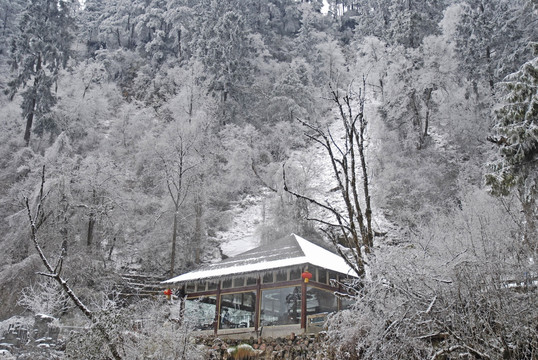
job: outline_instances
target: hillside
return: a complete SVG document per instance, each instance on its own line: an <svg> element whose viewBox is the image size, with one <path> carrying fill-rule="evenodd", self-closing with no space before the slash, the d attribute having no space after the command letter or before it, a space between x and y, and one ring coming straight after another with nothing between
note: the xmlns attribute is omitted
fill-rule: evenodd
<svg viewBox="0 0 538 360"><path fill-rule="evenodd" d="M0 51L0 321L34 316L48 296L65 300L61 291L37 273L45 270L32 241L26 201L37 222L37 238L45 254L54 264L61 255L62 273L73 290L96 316L125 311L140 315L148 305L156 319L167 311L138 299L117 297L133 279L164 279L294 233L352 257L362 281L351 288L358 306L329 322L324 351L356 358L506 358L535 359L538 337L536 330L537 177L536 46L538 39L536 2L528 0L450 0L423 2L376 0L337 1L251 0L202 1L180 0L86 0L82 5L77 2L40 0L0 0L2 41ZM63 326L86 326L80 311L70 306L66 309L49 309ZM90 337L83 339L84 346L105 346ZM66 354L81 345L70 338ZM470 330L454 316L467 317ZM526 323L518 323L517 314L525 313ZM162 339L168 339L165 329L158 331ZM31 306L20 298L35 298Z"/></svg>

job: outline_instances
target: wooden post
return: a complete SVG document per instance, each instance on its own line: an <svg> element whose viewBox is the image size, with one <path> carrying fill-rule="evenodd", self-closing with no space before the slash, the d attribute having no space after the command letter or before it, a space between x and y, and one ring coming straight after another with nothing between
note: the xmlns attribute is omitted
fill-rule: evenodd
<svg viewBox="0 0 538 360"><path fill-rule="evenodd" d="M307 284L303 281L301 285L301 327L302 329L306 329L306 325L307 299Z"/></svg>
<svg viewBox="0 0 538 360"><path fill-rule="evenodd" d="M261 278L262 277L258 276L256 286L255 310L254 319L254 325L255 331L257 334L259 327L260 320L261 300Z"/></svg>
<svg viewBox="0 0 538 360"><path fill-rule="evenodd" d="M179 319L179 323L180 325L183 324L185 314L186 296L186 287L184 284L180 289L178 293L178 297L180 301Z"/></svg>
<svg viewBox="0 0 538 360"><path fill-rule="evenodd" d="M218 281L217 285L216 300L215 318L214 323L214 336L217 336L218 327L220 315L220 311L221 285L221 281Z"/></svg>

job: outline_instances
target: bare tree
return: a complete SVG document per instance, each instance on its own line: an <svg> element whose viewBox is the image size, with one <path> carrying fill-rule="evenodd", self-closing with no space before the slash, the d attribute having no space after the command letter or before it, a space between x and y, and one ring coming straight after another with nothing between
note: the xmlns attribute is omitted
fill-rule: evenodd
<svg viewBox="0 0 538 360"><path fill-rule="evenodd" d="M193 180L190 174L196 166L192 160L195 150L196 134L192 135L178 131L175 135L173 143L166 153L159 154L163 167L167 189L173 204L173 225L171 243L170 272L170 276L174 275L176 259L176 253L180 216L180 211L187 198L190 193L189 191Z"/></svg>
<svg viewBox="0 0 538 360"><path fill-rule="evenodd" d="M107 344L108 348L114 359L118 360L122 359L115 344L112 340L105 327L100 323L95 315L79 298L73 291L61 274L63 262L66 251L66 242L63 243L61 251L55 266L53 267L51 263L42 250L37 235L38 229L46 219L43 209L43 202L47 196L44 194L45 176L45 166L43 166L42 173L41 184L39 194L37 201L36 210L32 213L29 199L25 196L25 201L31 232L31 238L35 248L47 271L38 273L52 279L58 283L61 288L74 303L91 322L101 335Z"/></svg>
<svg viewBox="0 0 538 360"><path fill-rule="evenodd" d="M356 292L355 303L351 309L334 314L328 321L326 345L337 358L371 360L390 359L538 359L538 298L537 265L524 260L533 251L520 242L517 224L507 212L507 206L480 189L463 196L461 204L455 204L451 211L438 214L435 222L424 223L417 232L409 237L407 246L398 246L378 254L368 265L372 274L364 283L364 288ZM514 206L517 200L512 199Z"/></svg>
<svg viewBox="0 0 538 360"><path fill-rule="evenodd" d="M341 197L346 207L343 211L328 202L323 202L307 195L298 193L287 187L285 171L283 173L285 190L299 199L303 199L327 211L333 216L333 220L314 218L310 219L326 226L324 231L335 246L339 254L354 271L362 278L365 274L365 261L373 246L372 210L370 196L368 171L365 150L365 145L368 122L364 115L365 93L365 79L358 93L353 92L350 86L347 92L342 95L339 89L330 87L330 100L337 106L341 123L345 131L343 142L337 141L328 127L322 128L300 120L311 132L306 134L308 138L321 145L326 151L332 166L333 174L337 182ZM343 251L338 244L344 244L350 251Z"/></svg>

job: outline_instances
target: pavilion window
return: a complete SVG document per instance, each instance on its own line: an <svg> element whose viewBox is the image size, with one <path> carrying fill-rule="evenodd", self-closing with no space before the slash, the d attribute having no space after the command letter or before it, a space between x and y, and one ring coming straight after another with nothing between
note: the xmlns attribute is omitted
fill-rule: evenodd
<svg viewBox="0 0 538 360"><path fill-rule="evenodd" d="M260 313L260 325L265 326L295 324L299 324L301 319L301 287L297 286L298 287L289 287L283 288L262 290Z"/></svg>
<svg viewBox="0 0 538 360"><path fill-rule="evenodd" d="M216 310L216 296L209 296L205 297L201 297L192 299L188 299L185 303L185 318L192 322L195 328L201 330L206 330L213 329L214 325L214 321Z"/></svg>
<svg viewBox="0 0 538 360"><path fill-rule="evenodd" d="M263 282L264 284L273 283L274 281L274 273L272 272L267 272L263 277Z"/></svg>
<svg viewBox="0 0 538 360"><path fill-rule="evenodd" d="M225 294L221 296L221 300L219 322L219 329L240 328L254 327L256 297L255 292L240 292L242 293Z"/></svg>
<svg viewBox="0 0 538 360"><path fill-rule="evenodd" d="M290 280L297 280L301 279L302 270L299 268L295 269L292 269L290 272Z"/></svg>
<svg viewBox="0 0 538 360"><path fill-rule="evenodd" d="M350 298L342 297L338 300L340 301L339 310L349 309L355 304L356 300L354 298Z"/></svg>
<svg viewBox="0 0 538 360"><path fill-rule="evenodd" d="M218 283L216 282L207 282L206 292L207 291L212 291L217 289L217 287Z"/></svg>
<svg viewBox="0 0 538 360"><path fill-rule="evenodd" d="M320 283L327 284L327 271L324 269L319 268L317 269L318 273L318 282Z"/></svg>
<svg viewBox="0 0 538 360"><path fill-rule="evenodd" d="M332 291L323 290L313 287L309 287L307 291L307 314L309 315L313 314L326 313L336 312L338 309L338 300Z"/></svg>
<svg viewBox="0 0 538 360"><path fill-rule="evenodd" d="M321 274L324 270L324 269L314 266L309 266L309 271L313 274L313 278L310 280L317 282L322 282L320 279Z"/></svg>
<svg viewBox="0 0 538 360"><path fill-rule="evenodd" d="M222 283L222 287L223 289L232 288L232 279L226 279L228 280L223 280Z"/></svg>
<svg viewBox="0 0 538 360"><path fill-rule="evenodd" d="M276 281L279 282L283 282L288 280L288 273L285 269L284 271L278 271L276 274Z"/></svg>
<svg viewBox="0 0 538 360"><path fill-rule="evenodd" d="M257 278L252 277L248 277L246 280L246 286L253 286L257 284Z"/></svg>
<svg viewBox="0 0 538 360"><path fill-rule="evenodd" d="M329 283L330 285L330 280L333 280L338 281L338 274L335 272L329 271Z"/></svg>
<svg viewBox="0 0 538 360"><path fill-rule="evenodd" d="M194 283L188 283L186 287L186 292L188 293L192 293L196 291L196 284Z"/></svg>

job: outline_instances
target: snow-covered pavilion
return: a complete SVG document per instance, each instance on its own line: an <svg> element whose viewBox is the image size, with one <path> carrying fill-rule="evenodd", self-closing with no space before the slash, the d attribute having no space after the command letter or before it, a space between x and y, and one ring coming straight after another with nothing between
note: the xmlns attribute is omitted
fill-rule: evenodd
<svg viewBox="0 0 538 360"><path fill-rule="evenodd" d="M185 312L196 312L197 327L202 330L211 330L220 335L259 332L262 328L264 335L309 332L329 313L347 307L346 301L338 297L334 293L341 290L331 280L340 280L357 276L341 257L295 234L292 234L281 239L218 262L206 265L198 269L164 281L164 285L181 292L187 296Z"/></svg>

